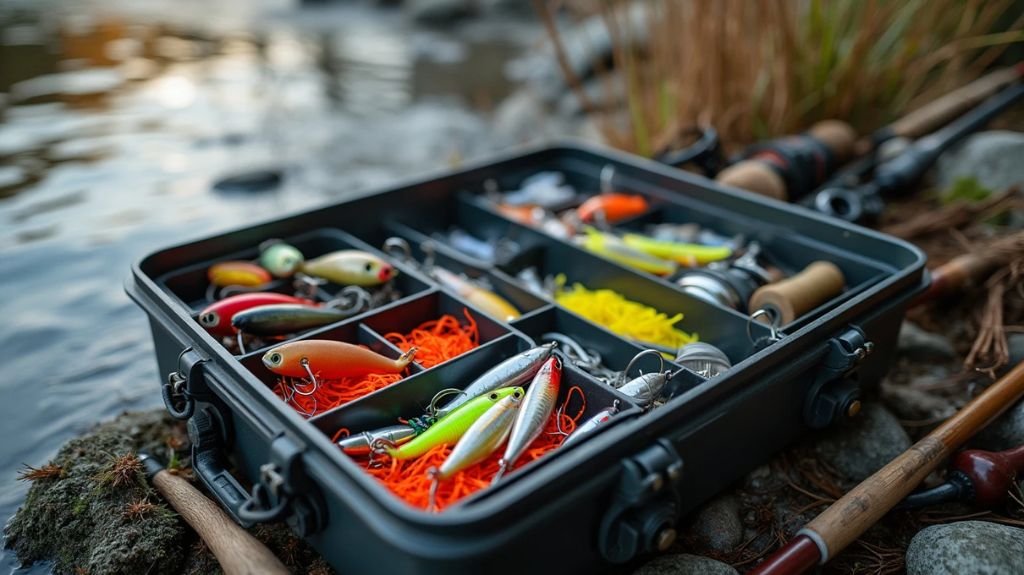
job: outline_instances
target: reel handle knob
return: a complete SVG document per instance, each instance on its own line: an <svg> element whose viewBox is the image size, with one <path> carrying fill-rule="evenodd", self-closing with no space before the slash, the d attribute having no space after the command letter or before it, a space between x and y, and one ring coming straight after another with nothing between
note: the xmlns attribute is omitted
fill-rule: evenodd
<svg viewBox="0 0 1024 575"><path fill-rule="evenodd" d="M765 309L778 318L780 325L788 324L808 311L841 293L845 286L845 279L841 270L831 262L819 260L812 263L799 273L787 279L763 286L753 293L749 302L748 309L752 310Z"/></svg>

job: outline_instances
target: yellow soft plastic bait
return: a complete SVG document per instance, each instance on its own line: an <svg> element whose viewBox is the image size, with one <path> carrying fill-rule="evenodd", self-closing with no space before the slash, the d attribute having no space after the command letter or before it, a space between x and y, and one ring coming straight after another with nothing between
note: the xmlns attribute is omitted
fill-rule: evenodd
<svg viewBox="0 0 1024 575"><path fill-rule="evenodd" d="M568 289L564 288L565 276L559 276L555 298L558 304L604 327L617 334L640 343L649 343L663 348L676 349L684 345L698 341L698 334L689 334L673 327L677 322L683 319L683 314L679 313L671 317L651 307L627 299L618 293L608 289L590 290L578 283Z"/></svg>

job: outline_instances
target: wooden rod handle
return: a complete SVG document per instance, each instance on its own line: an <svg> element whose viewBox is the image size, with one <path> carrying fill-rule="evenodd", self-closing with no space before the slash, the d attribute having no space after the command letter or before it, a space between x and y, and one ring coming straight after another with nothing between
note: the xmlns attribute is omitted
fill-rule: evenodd
<svg viewBox="0 0 1024 575"><path fill-rule="evenodd" d="M212 552L227 575L288 574L288 570L269 549L226 515L224 511L185 480L162 469L154 475L152 481L156 489L200 536Z"/></svg>
<svg viewBox="0 0 1024 575"><path fill-rule="evenodd" d="M747 308L752 311L766 309L780 320L780 324L788 324L798 317L842 292L845 286L845 280L841 270L833 263L826 261L814 261L799 273L787 279L763 286L753 293Z"/></svg>
<svg viewBox="0 0 1024 575"><path fill-rule="evenodd" d="M1008 373L943 424L845 495L809 523L802 531L821 545L823 563L849 545L917 487L923 479L956 449L979 430L985 427L1024 395L1024 362L1020 362Z"/></svg>
<svg viewBox="0 0 1024 575"><path fill-rule="evenodd" d="M890 129L892 135L904 137L917 137L940 127L1016 80L1024 73L1024 69L1019 65L994 71L964 86L942 96L891 124Z"/></svg>

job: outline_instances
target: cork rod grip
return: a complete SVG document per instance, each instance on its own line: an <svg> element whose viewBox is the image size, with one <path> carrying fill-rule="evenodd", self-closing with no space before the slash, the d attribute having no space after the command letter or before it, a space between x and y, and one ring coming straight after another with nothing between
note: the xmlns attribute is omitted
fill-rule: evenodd
<svg viewBox="0 0 1024 575"><path fill-rule="evenodd" d="M855 540L919 485L921 481L955 450L979 430L986 426L1024 395L1024 363L1019 363L1016 367L946 422L844 496L809 523L803 531L814 533L826 546L823 562L834 556Z"/></svg>
<svg viewBox="0 0 1024 575"><path fill-rule="evenodd" d="M216 504L206 497L184 479L163 470L153 477L153 485L172 506L199 535L215 556L227 575L288 574L288 570L273 554L270 550L227 516Z"/></svg>
<svg viewBox="0 0 1024 575"><path fill-rule="evenodd" d="M835 264L825 261L814 261L799 273L785 280L763 286L754 292L749 302L748 309L753 311L764 309L775 315L781 324L787 324L814 308L842 292L845 286L845 280L841 271Z"/></svg>

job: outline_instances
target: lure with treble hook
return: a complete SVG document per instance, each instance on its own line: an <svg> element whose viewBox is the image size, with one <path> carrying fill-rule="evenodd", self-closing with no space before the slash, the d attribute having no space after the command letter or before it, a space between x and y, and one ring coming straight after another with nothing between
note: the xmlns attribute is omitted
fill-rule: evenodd
<svg viewBox="0 0 1024 575"><path fill-rule="evenodd" d="M368 431L361 432L339 440L335 443L349 456L359 456L372 454L374 444L384 442L393 445L402 445L417 436L418 430L410 425L400 424Z"/></svg>
<svg viewBox="0 0 1024 575"><path fill-rule="evenodd" d="M393 265L374 255L360 250L341 250L324 255L305 262L299 270L306 274L325 279L337 284L370 287L381 285L391 280L399 274Z"/></svg>
<svg viewBox="0 0 1024 575"><path fill-rule="evenodd" d="M265 285L273 280L268 271L253 263L242 261L226 261L217 263L209 267L207 271L207 276L210 283L216 287L239 286L252 287Z"/></svg>
<svg viewBox="0 0 1024 575"><path fill-rule="evenodd" d="M289 334L327 325L350 317L353 313L328 307L315 306L306 304L280 303L255 307L236 313L231 320L232 327L237 331L252 335L267 336L276 336Z"/></svg>
<svg viewBox="0 0 1024 575"><path fill-rule="evenodd" d="M561 361L556 357L551 357L540 369L529 386L514 422L505 452L499 463L500 468L491 483L497 482L507 470L512 468L518 459L541 434L546 423L554 411L560 389L562 372Z"/></svg>
<svg viewBox="0 0 1024 575"><path fill-rule="evenodd" d="M260 265L276 277L281 278L290 277L301 268L304 262L304 255L296 248L279 240L270 240L260 245L261 253L259 259Z"/></svg>
<svg viewBox="0 0 1024 575"><path fill-rule="evenodd" d="M557 344L551 342L522 352L507 359L490 369L478 378L457 397L438 409L434 415L441 418L472 399L502 387L522 385L534 377L541 367L550 357Z"/></svg>
<svg viewBox="0 0 1024 575"><path fill-rule="evenodd" d="M209 332L214 335L223 336L233 335L236 331L232 324L232 320L236 314L252 308L274 304L290 304L314 307L320 305L310 300L273 292L254 292L234 295L213 303L202 310L198 317L199 323Z"/></svg>
<svg viewBox="0 0 1024 575"><path fill-rule="evenodd" d="M365 375L373 373L401 373L413 359L417 349L412 348L397 359L391 359L363 347L344 342L328 340L301 340L283 344L273 348L263 355L262 362L268 369L282 376L295 377L311 376L314 368L323 379L335 379Z"/></svg>
<svg viewBox="0 0 1024 575"><path fill-rule="evenodd" d="M500 320L509 321L519 318L522 314L512 304L497 294L477 285L471 281L440 267L433 267L429 272L442 284L470 303L486 313Z"/></svg>
<svg viewBox="0 0 1024 575"><path fill-rule="evenodd" d="M619 412L619 401L616 399L612 406L599 412L579 425L574 432L568 435L561 445L562 448L566 447L579 441L590 434L596 431L610 420L613 416Z"/></svg>
<svg viewBox="0 0 1024 575"><path fill-rule="evenodd" d="M667 383L675 374L668 371L645 374L631 380L619 387L618 391L631 398L642 408L646 409L652 406L657 398L659 398Z"/></svg>
<svg viewBox="0 0 1024 575"><path fill-rule="evenodd" d="M496 451L508 438L522 402L523 395L522 390L518 389L492 406L469 427L439 468L432 468L427 472L432 481L429 496L429 509L435 509L434 503L439 482L448 479L458 472L484 459Z"/></svg>
<svg viewBox="0 0 1024 575"><path fill-rule="evenodd" d="M404 460L420 457L435 446L442 444L454 444L459 441L471 426L490 409L507 397L514 395L521 398L525 392L522 387L505 387L473 399L437 421L409 442L397 447L388 447L383 450L393 459Z"/></svg>

